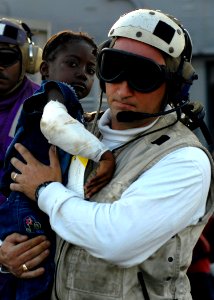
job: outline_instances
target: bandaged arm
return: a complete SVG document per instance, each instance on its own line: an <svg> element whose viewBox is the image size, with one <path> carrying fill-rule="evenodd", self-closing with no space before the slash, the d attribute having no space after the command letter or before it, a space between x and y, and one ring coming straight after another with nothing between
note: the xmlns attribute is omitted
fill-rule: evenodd
<svg viewBox="0 0 214 300"><path fill-rule="evenodd" d="M98 138L97 138L84 127L80 122L69 115L65 106L61 102L51 100L51 101L47 103L44 109L40 125L41 130L43 134L47 139L49 143L57 146L67 152L73 155L79 155L90 159L96 162L99 161L103 153L109 150L105 145L100 142Z"/></svg>

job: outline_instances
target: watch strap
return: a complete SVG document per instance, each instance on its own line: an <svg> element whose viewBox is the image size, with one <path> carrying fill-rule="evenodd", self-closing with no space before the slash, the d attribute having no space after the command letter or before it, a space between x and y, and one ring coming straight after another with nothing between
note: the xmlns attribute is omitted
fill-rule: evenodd
<svg viewBox="0 0 214 300"><path fill-rule="evenodd" d="M35 191L35 198L36 202L38 202L39 194L40 189L43 188L44 188L49 185L49 184L53 182L54 181L47 181L45 182L44 182L37 187Z"/></svg>

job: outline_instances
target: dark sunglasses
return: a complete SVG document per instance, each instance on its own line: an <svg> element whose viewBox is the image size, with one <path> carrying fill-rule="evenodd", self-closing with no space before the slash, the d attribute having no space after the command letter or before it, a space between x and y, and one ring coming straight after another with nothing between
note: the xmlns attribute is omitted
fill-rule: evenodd
<svg viewBox="0 0 214 300"><path fill-rule="evenodd" d="M139 55L137 55L127 52L110 48L104 48L100 53L98 57L98 75L103 82L111 83L115 83L125 81L127 81L130 87L139 92L148 93L158 89L167 78L167 74L166 67L158 64L152 60Z"/></svg>
<svg viewBox="0 0 214 300"><path fill-rule="evenodd" d="M0 66L5 68L11 66L19 61L21 61L21 55L18 51L14 49L13 49L4 48L0 49Z"/></svg>

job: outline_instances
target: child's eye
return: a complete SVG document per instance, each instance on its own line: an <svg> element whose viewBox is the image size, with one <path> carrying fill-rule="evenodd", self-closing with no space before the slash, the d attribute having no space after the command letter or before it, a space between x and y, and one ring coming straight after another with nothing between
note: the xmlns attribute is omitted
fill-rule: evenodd
<svg viewBox="0 0 214 300"><path fill-rule="evenodd" d="M77 67L78 65L78 63L76 61L72 60L68 60L64 62L70 67Z"/></svg>
<svg viewBox="0 0 214 300"><path fill-rule="evenodd" d="M94 75L95 73L95 68L90 67L88 68L88 72L90 75Z"/></svg>
<svg viewBox="0 0 214 300"><path fill-rule="evenodd" d="M77 67L77 63L73 62L69 62L68 65L71 67Z"/></svg>

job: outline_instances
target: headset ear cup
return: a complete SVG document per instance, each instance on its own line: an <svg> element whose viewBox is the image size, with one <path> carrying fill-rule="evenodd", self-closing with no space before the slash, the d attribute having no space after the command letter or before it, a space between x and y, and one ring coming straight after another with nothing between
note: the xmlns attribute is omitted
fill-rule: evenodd
<svg viewBox="0 0 214 300"><path fill-rule="evenodd" d="M191 64L192 63L186 62L184 62L182 72L182 77L187 81L191 81L191 82L196 79L198 78L198 77L195 70Z"/></svg>
<svg viewBox="0 0 214 300"><path fill-rule="evenodd" d="M198 79L198 75L197 75L195 70L192 65L188 62L184 62L182 68L182 73L172 73L171 78L168 82L168 97L171 102L176 106L182 101L184 100L188 100L189 98L189 91L193 81Z"/></svg>
<svg viewBox="0 0 214 300"><path fill-rule="evenodd" d="M182 77L184 78L184 82L181 87L181 96L183 99L187 99L189 96L189 90L193 82L193 81L198 79L198 75L197 75L195 70L191 64L192 63L186 62L184 62L182 72Z"/></svg>
<svg viewBox="0 0 214 300"><path fill-rule="evenodd" d="M99 60L100 55L100 51L101 53L102 49L107 48L109 48L112 41L112 39L107 39L109 40L106 40L99 45L98 48L98 56L97 58L96 73L100 83L100 87L103 92L105 93L106 91L105 86L105 82L100 78L99 73L99 66L100 58Z"/></svg>
<svg viewBox="0 0 214 300"><path fill-rule="evenodd" d="M41 63L42 61L42 49L40 47L30 44L27 46L29 47L28 51L28 55L26 67L26 72L32 74L39 72Z"/></svg>

